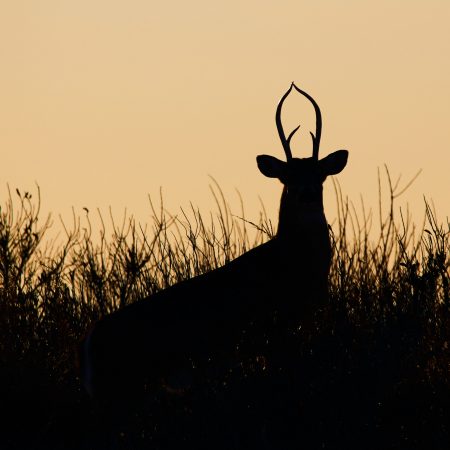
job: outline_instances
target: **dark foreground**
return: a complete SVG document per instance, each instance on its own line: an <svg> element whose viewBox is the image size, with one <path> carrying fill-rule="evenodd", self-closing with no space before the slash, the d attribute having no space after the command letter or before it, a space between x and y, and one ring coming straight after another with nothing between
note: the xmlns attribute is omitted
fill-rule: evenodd
<svg viewBox="0 0 450 450"><path fill-rule="evenodd" d="M218 449L450 449L450 388L445 381L448 377L448 347L427 354L421 346L421 330L411 321L398 321L367 332L338 323L331 329L292 336L280 347L263 345L264 356L255 354L244 359L205 363L201 368L184 372L171 383L180 389L174 392L161 387L149 388L128 411L111 406L104 410L93 405L81 388L76 373L68 374L64 382L53 380L41 367L2 368L2 409L7 416L3 419L0 448L5 449ZM252 340L243 342L242 347L257 348Z"/></svg>

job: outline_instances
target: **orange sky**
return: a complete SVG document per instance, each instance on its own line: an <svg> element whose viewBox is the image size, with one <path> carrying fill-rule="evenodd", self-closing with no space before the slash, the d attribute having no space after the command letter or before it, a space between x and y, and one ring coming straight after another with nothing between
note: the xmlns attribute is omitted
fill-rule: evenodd
<svg viewBox="0 0 450 450"><path fill-rule="evenodd" d="M450 4L449 0L303 1L230 0L222 1L201 0L156 2L152 0L17 0L0 5L0 133L1 163L0 182L1 204L5 202L6 186L34 192L35 181L41 186L43 211L70 218L72 205L80 215L83 207L107 209L109 205L120 218L125 207L143 222L149 213L147 193L157 198L162 185L166 205L172 212L192 201L208 212L213 201L208 188L210 174L217 179L232 204L238 205L235 188L242 192L249 219L255 219L260 195L272 217L276 216L281 186L276 181L265 179L256 169L255 156L261 152L283 157L273 118L278 100L293 80L315 97L322 109L324 123L321 156L342 147L351 151L347 168L338 177L345 193L357 203L362 194L368 207L377 205L377 169L387 163L394 177L401 174L406 181L422 168L420 177L401 199L422 217L423 195L434 200L441 222L450 214L448 198L450 190ZM286 128L302 123L302 136L294 143L298 155L309 155L311 146L308 130L315 128L312 106L294 97L286 110ZM332 185L329 181L325 187L327 215L331 221L334 215Z"/></svg>

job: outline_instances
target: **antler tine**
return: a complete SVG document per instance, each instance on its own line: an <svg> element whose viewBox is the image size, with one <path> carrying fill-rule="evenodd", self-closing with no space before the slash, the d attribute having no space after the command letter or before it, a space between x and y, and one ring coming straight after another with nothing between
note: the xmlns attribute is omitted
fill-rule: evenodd
<svg viewBox="0 0 450 450"><path fill-rule="evenodd" d="M322 124L322 118L320 109L318 105L314 99L307 93L296 86L295 83L292 83L291 88L294 87L298 92L304 96L311 102L314 107L316 116L316 131L315 135L311 132L313 143L313 159L318 160L319 149L321 136Z"/></svg>
<svg viewBox="0 0 450 450"><path fill-rule="evenodd" d="M288 161L292 158L292 153L290 147L290 141L292 137L299 127L297 127L294 131L290 133L289 137L286 140L286 138L281 121L281 113L283 104L285 100L290 93L294 84L293 82L287 91L284 95L283 95L278 104L276 112L276 124L278 132L286 157Z"/></svg>

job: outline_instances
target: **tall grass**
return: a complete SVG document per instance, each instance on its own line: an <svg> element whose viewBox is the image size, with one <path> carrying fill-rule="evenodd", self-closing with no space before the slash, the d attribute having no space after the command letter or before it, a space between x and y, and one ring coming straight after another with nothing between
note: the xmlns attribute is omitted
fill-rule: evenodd
<svg viewBox="0 0 450 450"><path fill-rule="evenodd" d="M402 188L392 181L389 171L385 168L389 204L384 212L380 199L377 212L379 233L374 240L369 238L373 217L371 210L367 214L362 201L359 215L353 204L343 198L338 184L334 183L338 206L337 230L332 232L334 256L330 277L330 288L336 316L345 314L347 322L369 332L384 326L389 332L406 333L415 341L414 345L406 346L402 350L410 350L417 366L421 357L428 370L435 370L449 378L450 362L448 350L450 323L450 222L440 224L429 202L424 199L425 215L423 225L418 228L412 221L409 211L396 210L395 201L411 183ZM381 199L382 178L379 173L378 181Z"/></svg>
<svg viewBox="0 0 450 450"><path fill-rule="evenodd" d="M148 227L137 224L133 217L125 215L119 224L110 213L108 224L98 210L96 218L86 209L84 218L74 216L70 226L61 221L63 236L54 241L45 240L46 233L53 224L50 216L41 221L40 214L41 199L39 188L36 194L14 190L0 209L0 361L2 384L12 403L28 389L33 389L33 393L26 392L27 397L38 395L37 404L49 393L53 394L52 385L77 384L77 348L82 337L99 318L138 299L148 296L177 282L211 270L224 264L266 239L272 227L262 212L256 232L249 232L242 203L239 217L235 217L217 185L210 187L216 202L216 211L205 218L193 204L189 210L173 215L165 211L162 198L158 209L149 198L153 221ZM101 227L95 231L91 224L94 219L99 219ZM31 386L37 386L39 393Z"/></svg>
<svg viewBox="0 0 450 450"><path fill-rule="evenodd" d="M256 222L247 221L242 200L239 213L234 213L216 183L210 188L216 204L215 211L205 216L194 206L175 215L165 211L162 198L158 209L151 200L152 224L141 226L130 216L125 215L119 224L111 214L107 226L104 217L98 212L101 228L93 231L91 213L87 211L83 220L74 216L72 225L62 223L63 237L58 243L46 241L45 236L52 223L50 218L40 218L41 193L12 192L0 208L0 361L3 397L11 409L18 405L28 404L13 416L11 430L18 430L27 424L33 429L47 423L61 398L70 398L76 403L83 397L77 377L75 353L79 341L92 324L104 315L180 281L219 267L274 235L274 229L263 208ZM339 215L330 228L334 252L330 276L330 305L321 325L336 352L336 344L346 356L345 370L354 370L363 364L364 358L381 359L386 367L386 355L402 363L394 368L402 374L385 382L407 385L413 379L439 388L448 396L450 360L449 352L450 326L450 222L441 224L428 202L424 202L425 224L417 228L409 214L397 209L396 200L401 191L386 170L389 203L385 211L380 199L377 212L379 233L374 238L371 231L374 214L362 205L360 211L343 196L339 186L335 184ZM329 362L329 378L342 379L339 363Z"/></svg>

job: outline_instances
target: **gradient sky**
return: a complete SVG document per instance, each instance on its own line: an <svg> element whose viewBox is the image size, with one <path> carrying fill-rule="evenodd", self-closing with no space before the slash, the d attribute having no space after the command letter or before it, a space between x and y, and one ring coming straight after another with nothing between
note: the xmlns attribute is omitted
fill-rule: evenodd
<svg viewBox="0 0 450 450"><path fill-rule="evenodd" d="M276 217L281 185L258 174L254 156L261 153L284 157L274 123L276 103L292 81L315 97L323 112L322 156L342 147L351 151L347 168L338 177L344 193L357 203L361 194L368 206L377 206L377 169L387 165L395 179L400 173L405 181L422 168L421 176L400 200L422 217L424 195L434 201L441 221L450 215L450 0L320 0L308 1L224 0L157 1L149 0L16 0L0 3L0 135L1 161L0 182L1 204L5 203L6 186L35 192L35 182L41 187L43 211L70 218L72 206L79 215L84 207L106 211L110 205L119 218L125 208L143 222L149 214L147 194L157 199L161 185L167 209L173 211L192 202L208 212L214 202L209 192L210 174L219 182L231 204L238 205L235 188L242 192L249 219L256 219L259 195L271 216ZM311 144L308 129L314 130L313 108L301 98L293 96L288 102L285 117L286 128L303 125L294 146L296 155L310 156ZM327 215L331 221L335 213L332 185L329 180L325 187Z"/></svg>

